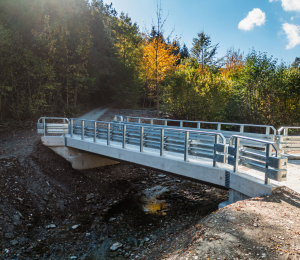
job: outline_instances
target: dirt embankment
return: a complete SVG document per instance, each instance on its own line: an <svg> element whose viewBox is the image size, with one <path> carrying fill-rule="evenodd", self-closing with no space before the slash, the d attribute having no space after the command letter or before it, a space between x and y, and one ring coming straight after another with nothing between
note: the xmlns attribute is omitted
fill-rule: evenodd
<svg viewBox="0 0 300 260"><path fill-rule="evenodd" d="M79 171L72 169L70 164L41 143L40 138L33 129L23 131L0 138L0 222L1 258L6 259L208 259L297 259L300 248L299 240L300 222L299 195L286 189L280 190L271 196L239 202L217 211L218 204L228 198L226 191L164 175L157 172L123 163L90 170ZM108 111L101 119L110 121L115 114L137 116L153 117L156 111L115 110Z"/></svg>

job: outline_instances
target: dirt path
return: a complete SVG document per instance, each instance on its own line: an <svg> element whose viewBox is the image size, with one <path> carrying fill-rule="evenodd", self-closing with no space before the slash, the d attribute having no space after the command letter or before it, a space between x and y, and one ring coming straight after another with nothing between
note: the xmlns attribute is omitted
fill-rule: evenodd
<svg viewBox="0 0 300 260"><path fill-rule="evenodd" d="M299 195L285 189L267 198L249 200L231 205L217 212L218 204L227 199L227 192L204 185L167 176L153 171L123 163L95 169L80 171L74 170L68 162L41 144L40 138L33 129L0 138L0 221L1 259L158 259L289 259L297 259L300 245L299 240L300 202ZM111 120L115 114L137 116L153 117L156 111L124 110L112 109L101 116L101 120Z"/></svg>
<svg viewBox="0 0 300 260"><path fill-rule="evenodd" d="M78 118L89 120L97 120L102 116L113 107L113 105L109 105L105 107L101 107L93 110L85 114Z"/></svg>

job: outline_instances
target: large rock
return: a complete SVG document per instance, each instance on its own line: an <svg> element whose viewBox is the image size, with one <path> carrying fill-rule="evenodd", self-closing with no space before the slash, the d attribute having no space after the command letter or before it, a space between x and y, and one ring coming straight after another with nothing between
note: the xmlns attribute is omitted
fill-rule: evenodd
<svg viewBox="0 0 300 260"><path fill-rule="evenodd" d="M111 251L115 251L123 246L121 243L117 242L113 244L110 248Z"/></svg>

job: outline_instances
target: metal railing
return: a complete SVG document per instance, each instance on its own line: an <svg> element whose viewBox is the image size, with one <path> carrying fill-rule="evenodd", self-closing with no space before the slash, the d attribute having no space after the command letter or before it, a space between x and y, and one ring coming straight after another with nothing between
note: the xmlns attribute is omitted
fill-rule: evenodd
<svg viewBox="0 0 300 260"><path fill-rule="evenodd" d="M287 172L287 157L279 157L280 150L277 144L273 142L251 138L238 135L233 135L230 139L229 143L228 152L228 164L234 166L233 171L238 173L238 166L241 165L260 171L265 172L265 184L269 185L271 179L278 181L282 181L286 180ZM258 150L245 147L240 144L241 139L251 140L251 141L261 143L267 147L264 152ZM273 151L274 149L274 157L273 155Z"/></svg>
<svg viewBox="0 0 300 260"><path fill-rule="evenodd" d="M124 120L122 116L115 116L114 120L117 122L123 121L129 124L133 123L137 123L143 125L163 125L167 127L173 122L179 123L179 128L194 129L198 129L204 131L221 132L228 141L232 135L238 134L244 136L252 138L268 140L269 141L276 142L281 150L285 153L288 151L300 151L300 135L290 136L288 134L288 129L300 129L300 126L283 126L277 130L273 126L267 125L239 124L234 123L214 122L198 121L182 120L164 119L141 117L134 117L126 116ZM247 145L253 147L265 147L261 143L253 142L252 139L242 140L241 141L243 145ZM245 131L245 128L249 130L249 127L253 129L256 128L265 128L265 134L259 133L254 133L249 131ZM235 126L239 127L239 131L229 130L224 129L225 126L229 126L233 127ZM210 127L214 124L216 129L206 129L200 128L204 125Z"/></svg>
<svg viewBox="0 0 300 260"><path fill-rule="evenodd" d="M288 130L291 129L300 129L300 127L298 126L282 126L282 127L278 129L277 134L278 132L277 138L277 142L279 146L279 148L285 152L288 151L299 151L300 149L300 137L299 135L295 135L289 136L288 134ZM282 133L283 130L283 135Z"/></svg>
<svg viewBox="0 0 300 260"><path fill-rule="evenodd" d="M133 120L134 120L138 121L136 122L140 124L143 119L144 123L150 122L148 123L153 124L156 122L160 122L163 123L159 125L169 126L168 125L168 123L175 122L179 122L179 127L186 127L185 124L195 124L196 128L200 129L202 125L216 125L216 129L212 129L210 130L225 131L229 131L227 130L222 130L222 126L239 126L239 131L234 131L232 132L244 133L248 133L250 132L245 132L245 127L261 128L265 128L265 133L266 135L274 135L276 134L276 130L273 126L269 125L262 125L244 124L234 123L218 122L196 121L185 120L163 119L152 118L140 117L136 117L126 116L125 118L125 122L129 122ZM115 121L123 120L123 117L121 116L116 115L114 119ZM271 134L271 130L273 133Z"/></svg>
<svg viewBox="0 0 300 260"><path fill-rule="evenodd" d="M41 134L44 134L44 137L47 133L50 134L62 134L64 135L68 133L69 131L69 120L68 118L58 117L40 117L37 124L37 132ZM60 121L64 121L61 123L53 123L53 121ZM48 119L52 121L51 123L47 123Z"/></svg>
<svg viewBox="0 0 300 260"><path fill-rule="evenodd" d="M238 166L242 165L249 168L261 171L265 173L265 184L269 184L271 179L279 181L286 181L287 171L287 157L280 157L280 147L274 142L238 135L231 136L228 145L226 138L222 133L205 131L195 129L181 128L154 124L150 125L138 123L130 123L122 121L113 122L80 119L74 118L70 119L64 118L48 118L44 117L39 119L37 126L38 128L38 133L46 134L69 134L71 138L79 139L110 146L120 144L124 150L130 144L130 148L139 147L138 152L144 152L146 148L153 148L145 152L151 152L157 150L160 156L169 156L175 153L183 154L183 160L188 162L190 157L194 160L202 158L208 158L213 160L213 166L216 167L218 163L227 163L233 166L233 171L238 173ZM266 148L264 150L251 148L243 144L242 140L254 143L258 143ZM62 121L62 123L53 123L53 121Z"/></svg>
<svg viewBox="0 0 300 260"><path fill-rule="evenodd" d="M215 132L222 133L229 143L230 136L237 134L253 138L262 139L270 141L276 141L276 130L273 126L265 125L242 124L228 123L216 122L194 121L183 120L163 119L150 118L140 117L126 117L124 121L121 116L114 116L114 122L120 123L122 119L125 124L155 125L159 125L167 127L173 127L168 125L172 122L179 122L180 128L187 129L197 129L203 131ZM242 140L242 144L254 147L260 147L264 148L264 146L259 143L248 140ZM256 133L250 132L251 129L254 130L258 128L265 128L265 134L260 133ZM239 127L239 131L229 130L221 130L224 129L224 126L234 127L237 126ZM209 127L213 125L216 125L214 129L200 128L204 126Z"/></svg>
<svg viewBox="0 0 300 260"><path fill-rule="evenodd" d="M159 150L160 156L164 156L166 151L169 152L184 154L184 161L188 161L190 155L194 158L200 157L213 159L213 166L216 167L216 162L221 162L225 163L226 151L218 144L226 144L226 139L221 133L175 128L165 128L164 126L152 125L144 126L132 124L128 125L121 122L116 123L112 122L98 121L72 118L74 119L70 119L70 137L74 139L74 135L80 136L81 140L85 140L87 138L93 138L93 142L96 143L98 138L99 139L107 140L106 144L111 146L111 142L122 143L122 148L126 148L127 144L137 146L139 146L139 151L144 153L144 148L151 148Z"/></svg>
<svg viewBox="0 0 300 260"><path fill-rule="evenodd" d="M286 136L288 136L288 130L291 129L300 129L300 126L284 126L280 127L277 131L278 135L281 135L282 130L283 131L283 135Z"/></svg>

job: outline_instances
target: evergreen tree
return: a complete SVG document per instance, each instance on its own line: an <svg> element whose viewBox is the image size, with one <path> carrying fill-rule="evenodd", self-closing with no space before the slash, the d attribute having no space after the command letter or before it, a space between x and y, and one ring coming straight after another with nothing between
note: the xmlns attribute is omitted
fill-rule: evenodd
<svg viewBox="0 0 300 260"><path fill-rule="evenodd" d="M220 44L212 45L211 42L211 38L203 32L199 33L198 32L198 37L193 39L193 46L191 50L191 57L199 64L204 68L205 66L216 67L219 65L222 59L217 59L216 57L218 46Z"/></svg>
<svg viewBox="0 0 300 260"><path fill-rule="evenodd" d="M295 68L296 68L300 69L300 57L296 57L294 62L292 63L292 67Z"/></svg>
<svg viewBox="0 0 300 260"><path fill-rule="evenodd" d="M188 48L187 47L185 43L181 49L180 47L180 55L182 60L186 59L184 58L189 58L190 57Z"/></svg>

